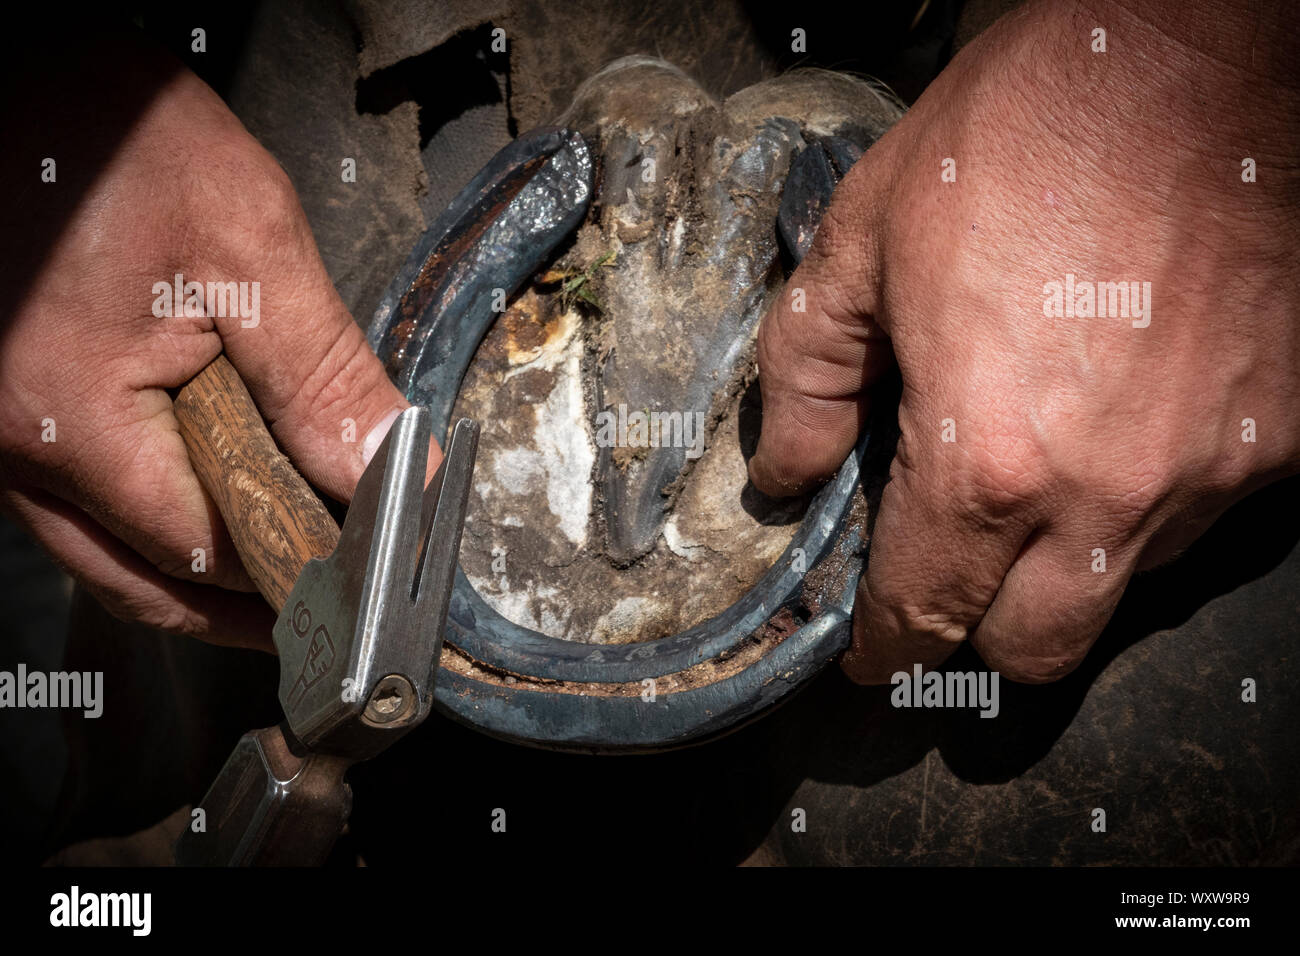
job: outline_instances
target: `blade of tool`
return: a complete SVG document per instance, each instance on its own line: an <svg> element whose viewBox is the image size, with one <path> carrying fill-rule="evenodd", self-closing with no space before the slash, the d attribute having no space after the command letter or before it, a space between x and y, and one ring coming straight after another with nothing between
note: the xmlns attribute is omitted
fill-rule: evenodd
<svg viewBox="0 0 1300 956"><path fill-rule="evenodd" d="M413 501L409 483L418 470L417 489L427 448L427 428L400 429L388 447L377 452L358 492L370 500L363 500L357 517L350 510L338 551L348 543L348 528L368 530L371 547L387 551L409 545L409 562L390 561L395 570L382 574L383 602L398 608L395 614L376 614L375 623L386 630L367 643L371 671L385 672L367 702L362 720L377 732L363 737L334 737L332 752L316 751L293 734L290 716L281 725L252 732L242 737L200 804L177 845L176 858L180 865L318 865L325 861L351 811L351 791L344 777L349 766L386 748L428 715L467 504L479 430L477 423L461 419L454 430L443 461L421 498ZM371 515L415 517L405 528L370 527ZM291 674L299 664L282 660L282 673ZM421 416L407 412L413 422Z"/></svg>
<svg viewBox="0 0 1300 956"><path fill-rule="evenodd" d="M274 638L282 659L280 697L290 729L307 748L362 758L391 744L394 733L407 731L426 717L432 705L432 673L437 664L476 454L479 426L466 418L456 424L444 458L426 492L420 496L429 431L428 409L413 408L400 415L360 482L334 554L306 564L275 626ZM332 633L325 621L355 621L352 633Z"/></svg>
<svg viewBox="0 0 1300 956"><path fill-rule="evenodd" d="M351 794L344 777L348 767L385 749L428 716L480 429L470 420L458 422L436 476L422 493L430 437L429 410L416 406L400 415L362 476L341 533L312 491L276 448L238 375L221 357L177 395L175 408L195 469L222 511L244 562L268 601L281 611L275 630L281 653L283 724L244 735L198 807L177 846L177 862L195 865L313 865L325 860L350 812Z"/></svg>

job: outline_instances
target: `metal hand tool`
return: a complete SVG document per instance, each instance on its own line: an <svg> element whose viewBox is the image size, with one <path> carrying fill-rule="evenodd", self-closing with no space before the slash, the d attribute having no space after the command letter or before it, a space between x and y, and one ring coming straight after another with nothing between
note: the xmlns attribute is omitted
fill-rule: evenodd
<svg viewBox="0 0 1300 956"><path fill-rule="evenodd" d="M194 468L220 509L246 569L268 601L280 612L272 635L280 657L280 699L286 718L279 726L254 731L241 738L177 844L177 862L186 865L315 865L325 860L349 815L352 795L343 775L351 764L374 756L423 721L429 712L477 447L479 424L464 418L457 423L435 477L423 491L432 422L428 408L412 407L398 417L359 481L341 532L306 483L276 447L238 374L221 356L177 394L175 408Z"/></svg>

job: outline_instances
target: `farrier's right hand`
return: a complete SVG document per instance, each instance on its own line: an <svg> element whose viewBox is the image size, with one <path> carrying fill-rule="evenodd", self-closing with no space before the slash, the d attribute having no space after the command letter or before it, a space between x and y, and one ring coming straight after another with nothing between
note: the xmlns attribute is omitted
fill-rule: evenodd
<svg viewBox="0 0 1300 956"><path fill-rule="evenodd" d="M80 72L25 86L5 151L5 181L18 196L3 211L3 285L19 297L2 320L0 351L0 506L116 616L211 641L269 648L272 614L252 588L218 512L191 469L168 393L187 382L223 350L241 374L279 444L309 481L340 501L349 500L366 460L406 401L385 374L327 276L300 204L285 173L205 84L174 61L125 39L83 53ZM253 282L259 284L258 320L228 305L227 316L157 317L155 283L171 284L178 273L187 281L244 283L250 308ZM49 248L31 248L28 225L45 222L68 199L75 200ZM42 181L42 160L55 159L55 181ZM141 90L151 91L141 112L126 103ZM89 183L82 195L59 194L84 177ZM203 549L205 570L196 571L195 549Z"/></svg>

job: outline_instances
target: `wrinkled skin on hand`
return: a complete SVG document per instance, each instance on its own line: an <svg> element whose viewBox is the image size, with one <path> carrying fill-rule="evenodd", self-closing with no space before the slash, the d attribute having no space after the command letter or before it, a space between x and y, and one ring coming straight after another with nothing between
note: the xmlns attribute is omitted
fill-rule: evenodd
<svg viewBox="0 0 1300 956"><path fill-rule="evenodd" d="M895 359L902 378L901 436L856 599L854 642L843 665L858 682L879 683L917 663L934 667L968 639L990 667L1017 681L1050 682L1074 669L1101 633L1133 572L1169 559L1196 538L1236 499L1300 468L1300 292L1295 253L1300 221L1300 88L1294 13L1146 6L1142 19L1120 5L1050 3L1014 12L960 53L902 121L869 151L840 186L808 256L787 285L806 291L807 312L793 312L790 294L765 318L758 349L765 422L750 476L767 493L793 493L830 475L848 453L864 421L868 387ZM1121 317L1046 317L1044 286L1069 274L1086 281L1150 281L1153 301L1147 328ZM1109 52L1092 52L1092 29L1107 28ZM1258 182L1242 182L1244 157L1257 161ZM941 181L944 159L955 159L956 182ZM1255 422L1256 442L1242 441L1247 417Z"/></svg>
<svg viewBox="0 0 1300 956"><path fill-rule="evenodd" d="M202 81L168 58L121 39L60 61L82 68L44 93L35 83L12 127L21 136L7 160L6 181L16 185L17 200L4 215L4 285L23 292L0 329L0 505L116 616L216 642L269 648L272 613L253 589L215 507L192 472L167 391L182 386L223 350L243 377L278 443L308 480L332 497L347 502L372 450L406 400L390 383L330 282L288 176ZM154 317L154 282L170 282L177 272L190 282L260 282L260 324L248 329L235 317ZM27 250L26 225L46 217L97 143L110 142L118 138L49 249ZM59 162L54 184L38 180L45 155ZM196 547L206 551L206 571L191 570ZM42 441L44 419L55 420L55 442ZM355 421L355 441L344 440L345 420ZM124 99L147 89L137 109Z"/></svg>

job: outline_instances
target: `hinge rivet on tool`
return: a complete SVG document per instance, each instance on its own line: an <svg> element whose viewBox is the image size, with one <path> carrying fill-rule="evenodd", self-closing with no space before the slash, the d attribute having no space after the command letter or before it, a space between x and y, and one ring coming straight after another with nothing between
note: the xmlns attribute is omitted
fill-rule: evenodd
<svg viewBox="0 0 1300 956"><path fill-rule="evenodd" d="M411 683L402 675L388 675L378 682L367 703L364 716L368 722L376 724L391 724L401 720L414 711L416 702L416 692Z"/></svg>

